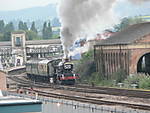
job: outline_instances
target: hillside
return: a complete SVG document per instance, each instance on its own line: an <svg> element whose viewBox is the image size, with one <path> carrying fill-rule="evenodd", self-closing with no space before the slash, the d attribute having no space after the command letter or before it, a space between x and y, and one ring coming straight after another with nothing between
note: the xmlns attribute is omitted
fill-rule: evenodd
<svg viewBox="0 0 150 113"><path fill-rule="evenodd" d="M54 4L49 4L49 5L41 7L36 7L19 10L13 11L0 11L0 19L2 19L8 22L8 21L17 20L21 20L25 21L30 20L42 20L51 19L55 17L57 17L56 5Z"/></svg>

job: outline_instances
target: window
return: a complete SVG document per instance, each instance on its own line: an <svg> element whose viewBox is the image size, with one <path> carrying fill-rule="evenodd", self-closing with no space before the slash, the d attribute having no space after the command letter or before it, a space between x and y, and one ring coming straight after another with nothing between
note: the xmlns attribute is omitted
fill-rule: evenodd
<svg viewBox="0 0 150 113"><path fill-rule="evenodd" d="M20 37L16 37L15 44L17 47L21 46L21 38Z"/></svg>

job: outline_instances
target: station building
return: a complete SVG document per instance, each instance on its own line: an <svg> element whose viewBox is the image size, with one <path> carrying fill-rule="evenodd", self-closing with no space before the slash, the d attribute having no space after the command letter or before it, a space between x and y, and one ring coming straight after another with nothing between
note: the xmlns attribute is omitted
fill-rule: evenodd
<svg viewBox="0 0 150 113"><path fill-rule="evenodd" d="M119 70L123 70L126 74L127 75L138 73L146 73L150 74L150 22L146 22L148 23L142 23L130 26L124 30L115 34L109 38L103 41L97 43L94 47L94 56L96 64L96 70L102 75L107 78L110 78L112 74L118 72Z"/></svg>

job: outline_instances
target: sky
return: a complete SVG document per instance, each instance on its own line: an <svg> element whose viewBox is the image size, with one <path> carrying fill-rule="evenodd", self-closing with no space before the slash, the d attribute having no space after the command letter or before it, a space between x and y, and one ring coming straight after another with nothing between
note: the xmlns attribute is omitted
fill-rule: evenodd
<svg viewBox="0 0 150 113"><path fill-rule="evenodd" d="M117 16L118 15L120 18L124 17L133 16L146 15L150 15L150 2L145 2L138 4L131 4L133 3L126 1L128 0L118 0L119 2L118 1L114 9L114 13L115 11Z"/></svg>
<svg viewBox="0 0 150 113"><path fill-rule="evenodd" d="M0 11L1 11L16 10L21 9L33 7L38 6L44 6L48 4L53 3L55 4L59 2L61 0L0 0Z"/></svg>
<svg viewBox="0 0 150 113"><path fill-rule="evenodd" d="M62 0L0 0L0 11L5 11L16 10L28 8L39 6L43 6L47 5L51 3L55 4L60 2ZM128 0L118 0L119 2L118 1L114 9L117 14L117 15L121 16L125 15L124 16L136 15L143 14L147 15L148 12L149 14L150 8L150 2L147 2L143 4L134 5L128 2L126 1Z"/></svg>

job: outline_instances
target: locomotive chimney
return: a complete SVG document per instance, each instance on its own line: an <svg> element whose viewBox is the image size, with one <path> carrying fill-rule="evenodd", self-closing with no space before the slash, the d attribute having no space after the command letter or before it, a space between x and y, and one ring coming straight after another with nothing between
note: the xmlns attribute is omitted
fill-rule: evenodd
<svg viewBox="0 0 150 113"><path fill-rule="evenodd" d="M69 60L69 58L67 54L64 59L64 62L68 62Z"/></svg>

